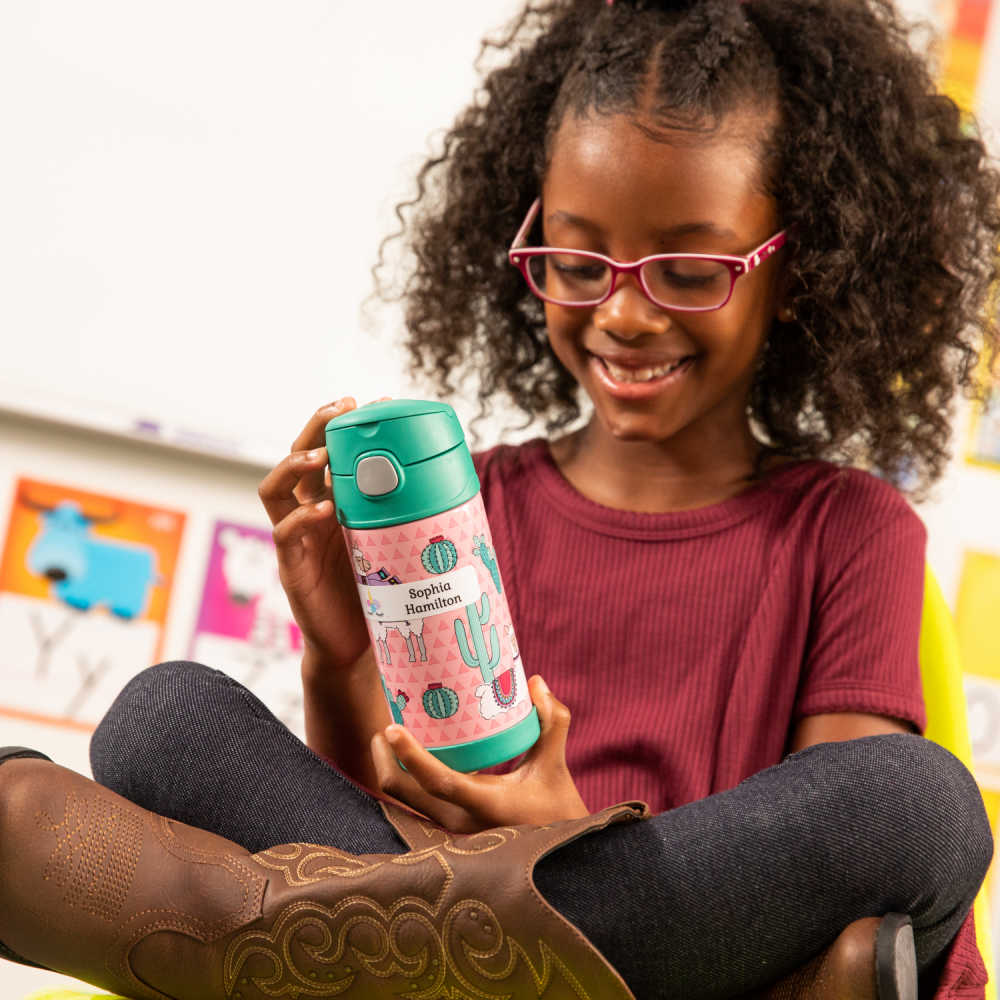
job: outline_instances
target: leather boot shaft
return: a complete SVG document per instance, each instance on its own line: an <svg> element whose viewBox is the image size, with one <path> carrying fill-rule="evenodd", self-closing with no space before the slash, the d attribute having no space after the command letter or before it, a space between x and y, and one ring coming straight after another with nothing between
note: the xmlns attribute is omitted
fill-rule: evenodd
<svg viewBox="0 0 1000 1000"><path fill-rule="evenodd" d="M509 996L547 1000L635 1000L627 985L580 931L553 910L533 886L532 871L537 860L566 843L615 823L635 821L649 815L645 805L629 802L583 818L540 827L518 826L456 836L409 812L387 805L383 811L412 849L399 855L355 855L319 845L287 843L253 855L226 839L149 812L70 770L38 760L11 760L0 771L0 941L17 956L116 993L142 1000L259 1000L290 996L371 1000L402 995L424 998Z"/></svg>

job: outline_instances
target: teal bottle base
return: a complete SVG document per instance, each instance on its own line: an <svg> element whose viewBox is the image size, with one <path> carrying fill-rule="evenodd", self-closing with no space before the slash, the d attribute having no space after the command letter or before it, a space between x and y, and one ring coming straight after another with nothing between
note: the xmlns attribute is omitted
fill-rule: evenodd
<svg viewBox="0 0 1000 1000"><path fill-rule="evenodd" d="M454 770L464 772L477 771L509 760L528 750L536 742L541 732L536 708L532 706L529 715L510 728L494 735L474 742L434 748L427 748L429 752Z"/></svg>

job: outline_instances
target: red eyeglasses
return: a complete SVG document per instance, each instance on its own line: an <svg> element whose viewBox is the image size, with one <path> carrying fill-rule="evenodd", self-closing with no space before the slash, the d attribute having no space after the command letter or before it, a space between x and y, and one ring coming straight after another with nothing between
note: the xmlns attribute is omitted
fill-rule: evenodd
<svg viewBox="0 0 1000 1000"><path fill-rule="evenodd" d="M596 252L550 247L526 247L522 245L540 210L540 197L532 204L509 250L509 260L521 271L533 293L544 301L566 307L595 307L614 295L619 274L636 274L642 293L659 308L694 312L718 310L728 303L737 279L753 270L785 244L787 230L782 230L745 256L694 254L656 254L631 262L621 262Z"/></svg>

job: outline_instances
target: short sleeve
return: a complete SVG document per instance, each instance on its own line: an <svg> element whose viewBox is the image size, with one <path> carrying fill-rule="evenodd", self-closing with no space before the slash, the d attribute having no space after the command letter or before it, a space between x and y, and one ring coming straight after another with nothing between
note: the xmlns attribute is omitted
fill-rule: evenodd
<svg viewBox="0 0 1000 1000"><path fill-rule="evenodd" d="M870 475L856 471L845 474L830 499L820 527L818 563L806 655L794 711L795 717L836 712L865 712L908 721L921 733L926 723L919 664L919 644L926 566L926 527L895 489Z"/></svg>

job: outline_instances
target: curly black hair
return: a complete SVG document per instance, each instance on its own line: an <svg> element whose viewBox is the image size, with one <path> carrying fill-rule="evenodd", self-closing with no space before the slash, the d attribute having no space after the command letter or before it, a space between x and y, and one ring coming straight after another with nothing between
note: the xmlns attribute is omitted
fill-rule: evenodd
<svg viewBox="0 0 1000 1000"><path fill-rule="evenodd" d="M729 112L751 106L778 111L759 152L764 182L794 240L786 263L794 321L772 324L750 397L753 422L767 445L783 454L869 465L919 497L948 462L955 390L975 395L981 354L992 366L999 338L995 315L1000 264L1000 178L982 143L952 100L936 91L926 57L917 53L890 0L747 0L549 0L529 3L500 38L484 40L479 60L499 56L477 95L418 174L416 197L397 207L411 264L395 294L404 300L408 346L416 371L429 375L443 394L454 391L453 376L472 364L479 378L480 417L489 411L497 393L506 393L530 422L540 417L551 434L581 416L577 384L553 354L545 335L544 310L505 255L510 239L541 186L553 136L564 115L647 112L649 83L655 86L657 125L711 130ZM395 235L384 241L374 272L379 295L392 299L385 252Z"/></svg>

